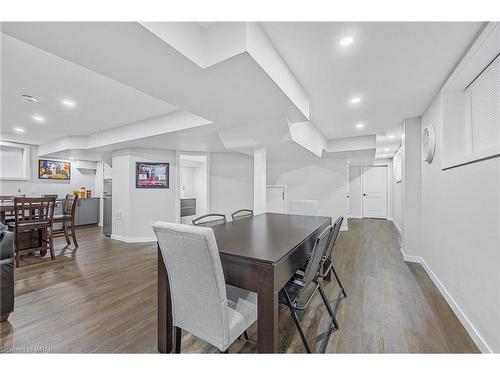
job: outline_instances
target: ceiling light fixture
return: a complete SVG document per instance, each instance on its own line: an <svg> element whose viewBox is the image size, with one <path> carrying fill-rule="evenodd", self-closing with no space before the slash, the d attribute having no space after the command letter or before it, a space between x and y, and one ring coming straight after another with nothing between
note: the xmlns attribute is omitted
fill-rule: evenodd
<svg viewBox="0 0 500 375"><path fill-rule="evenodd" d="M360 129L364 128L364 124L360 123L359 123L354 126L359 129Z"/></svg>
<svg viewBox="0 0 500 375"><path fill-rule="evenodd" d="M353 43L354 39L354 38L350 36L345 36L347 37L342 38L339 43L342 47L348 46Z"/></svg>
<svg viewBox="0 0 500 375"><path fill-rule="evenodd" d="M63 105L69 108L71 108L75 107L76 103L74 101L67 99L65 99L61 101Z"/></svg>
<svg viewBox="0 0 500 375"><path fill-rule="evenodd" d="M32 118L34 121L41 123L46 121L44 117L39 115L33 115Z"/></svg>
<svg viewBox="0 0 500 375"><path fill-rule="evenodd" d="M30 103L37 103L38 101L38 99L30 95L26 94L22 94L21 97L26 101Z"/></svg>
<svg viewBox="0 0 500 375"><path fill-rule="evenodd" d="M357 104L360 103L361 99L360 97L353 97L350 102L353 104Z"/></svg>
<svg viewBox="0 0 500 375"><path fill-rule="evenodd" d="M18 133L24 133L25 131L25 129L19 127L16 127L15 129L14 127L14 131Z"/></svg>
<svg viewBox="0 0 500 375"><path fill-rule="evenodd" d="M396 137L393 135L389 135L389 139L393 139Z"/></svg>

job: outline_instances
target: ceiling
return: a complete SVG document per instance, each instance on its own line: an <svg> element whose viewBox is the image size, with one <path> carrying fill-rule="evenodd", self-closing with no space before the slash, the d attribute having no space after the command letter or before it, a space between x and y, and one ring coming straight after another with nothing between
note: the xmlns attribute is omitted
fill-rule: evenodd
<svg viewBox="0 0 500 375"><path fill-rule="evenodd" d="M67 135L84 135L176 111L179 108L78 65L4 34L1 34L2 51L1 56L1 133L15 135L18 141L38 144ZM22 99L21 94L28 94L37 98L38 103L30 103ZM65 99L73 101L76 105L69 109L60 102ZM42 115L46 122L40 123L32 120L33 115ZM21 128L26 131L22 134L16 133L13 128Z"/></svg>
<svg viewBox="0 0 500 375"><path fill-rule="evenodd" d="M251 126L250 136L257 132L271 134L269 126L295 116L297 121L303 121L289 99L248 53L242 53L203 69L137 23L11 23L2 25L2 135L11 135L14 127L25 127L26 134L16 135L18 141L38 144L67 135L84 135L172 112L181 109L203 117L214 123L198 128L118 143L92 150L98 153L106 153L123 148L148 148L224 152L229 151L219 136L219 131ZM401 124L404 118L420 116L484 25L479 23L261 23L272 43L309 97L310 121L328 138L342 138L377 134L377 159L392 156L401 143ZM24 102L20 96L24 92L40 99L36 104ZM339 46L339 39L351 35L355 41L347 47ZM73 109L61 106L62 98L69 98L77 103ZM47 122L36 124L30 116L42 113ZM276 148L296 152L300 145L284 146L280 143ZM350 99L356 95L361 103L351 104ZM211 28L212 22L200 24L203 29ZM364 123L362 130L355 127L356 123Z"/></svg>
<svg viewBox="0 0 500 375"><path fill-rule="evenodd" d="M321 22L273 22L262 24L265 31L291 70L303 86L310 98L310 119L328 139L379 133L401 124L403 119L420 116L484 25L478 22L414 23L369 22L361 23ZM345 36L354 37L354 43L342 48L338 42ZM356 96L362 100L357 105L350 104L350 99ZM357 129L354 125L361 122L365 125L363 129Z"/></svg>

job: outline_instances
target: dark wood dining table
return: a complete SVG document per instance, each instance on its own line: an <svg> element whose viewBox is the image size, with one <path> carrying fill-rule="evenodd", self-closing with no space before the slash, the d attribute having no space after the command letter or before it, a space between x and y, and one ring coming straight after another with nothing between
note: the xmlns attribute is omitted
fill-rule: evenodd
<svg viewBox="0 0 500 375"><path fill-rule="evenodd" d="M238 287L258 293L258 310L257 333L259 353L277 353L279 345L278 322L278 294L299 268L305 264L317 237L331 222L331 217L326 217L267 213L236 221L212 226L220 253L226 283ZM158 352L169 354L172 350L172 322L170 292L166 270L161 252L158 245Z"/></svg>

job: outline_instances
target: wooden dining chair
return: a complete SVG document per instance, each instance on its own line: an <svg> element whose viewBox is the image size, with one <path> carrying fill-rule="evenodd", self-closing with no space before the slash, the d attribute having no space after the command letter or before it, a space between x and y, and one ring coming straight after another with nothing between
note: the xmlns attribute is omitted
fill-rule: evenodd
<svg viewBox="0 0 500 375"><path fill-rule="evenodd" d="M196 226L211 226L219 224L222 224L227 222L226 216L223 214L207 214L198 217L192 220L192 224Z"/></svg>
<svg viewBox="0 0 500 375"><path fill-rule="evenodd" d="M14 211L12 210L13 211L8 211L2 212L2 217L1 219L4 224L14 221ZM3 195L5 196L0 196L0 203L5 204L13 203L15 196L11 195Z"/></svg>
<svg viewBox="0 0 500 375"><path fill-rule="evenodd" d="M68 194L65 199L63 209L62 215L54 215L53 223L57 223L62 224L62 230L56 231L54 233L55 236L60 236L64 235L67 244L69 245L71 242L69 238L68 225L70 225L71 231L71 235L75 248L77 248L78 244L76 236L75 225L75 218L78 196L72 194Z"/></svg>
<svg viewBox="0 0 500 375"><path fill-rule="evenodd" d="M42 198L44 197L36 198L14 197L14 214L15 218L14 222L7 223L9 228L14 231L14 241L16 256L16 267L20 266L20 256L24 253L31 253L36 250L44 250L47 244L50 251L51 259L55 260L52 229L55 201L55 197ZM35 247L31 245L25 247L21 247L25 241L21 241L21 235L27 233L36 231L40 232L38 243Z"/></svg>
<svg viewBox="0 0 500 375"><path fill-rule="evenodd" d="M329 243L333 229L331 224L319 235L315 242L308 262L303 275L297 274L291 279L279 293L281 303L285 305L289 308L292 318L296 326L307 353L311 353L311 349L298 317L298 312L307 309L314 296L319 291L324 304L330 316L332 322L337 329L339 326L335 314L329 302L325 291L322 286L320 281L321 269L323 265L323 255L325 252L325 248L329 246ZM310 284L314 284L314 288L309 288ZM326 334L324 339L329 338Z"/></svg>
<svg viewBox="0 0 500 375"><path fill-rule="evenodd" d="M237 211L236 211L231 214L232 220L233 222L242 219L249 218L254 216L253 210L249 209L241 209Z"/></svg>

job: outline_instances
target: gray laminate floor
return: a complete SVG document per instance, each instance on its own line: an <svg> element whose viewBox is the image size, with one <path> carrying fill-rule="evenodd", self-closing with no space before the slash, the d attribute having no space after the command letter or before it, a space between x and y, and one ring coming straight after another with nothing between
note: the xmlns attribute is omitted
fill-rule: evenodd
<svg viewBox="0 0 500 375"><path fill-rule="evenodd" d="M16 272L16 307L8 322L0 324L0 351L23 351L27 348L39 348L43 351L64 352L114 352L139 353L156 351L156 244L126 244L102 236L99 228L82 228L77 231L80 248L65 247L64 238L56 241L56 262L47 257L30 257ZM350 219L348 232L341 232L334 253L335 265L349 295L341 302L338 312L340 327L330 338L327 353L455 353L478 352L477 348L421 266L404 263L399 248L399 235L390 221ZM309 309L301 318L311 344L317 344L327 324L327 314L317 295ZM300 339L286 309L280 311L281 352L304 353ZM183 353L218 352L214 348L186 333L183 338ZM256 353L255 327L250 327L250 341L239 340L231 346L230 352ZM338 292L333 282L325 287L332 298Z"/></svg>

